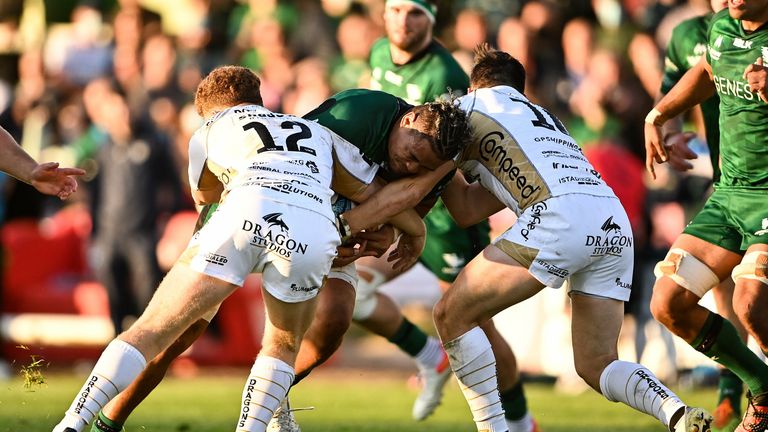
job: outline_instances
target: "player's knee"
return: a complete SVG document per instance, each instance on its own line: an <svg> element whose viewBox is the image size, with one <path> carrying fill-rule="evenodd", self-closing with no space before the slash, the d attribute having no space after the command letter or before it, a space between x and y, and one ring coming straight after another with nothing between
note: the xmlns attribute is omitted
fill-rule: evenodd
<svg viewBox="0 0 768 432"><path fill-rule="evenodd" d="M446 296L443 296L435 305L433 309L433 319L436 326L439 331L443 327L447 317L448 313L448 308L446 300Z"/></svg>
<svg viewBox="0 0 768 432"><path fill-rule="evenodd" d="M661 282L656 284L650 303L650 310L654 318L659 322L671 329L677 327L681 321L683 321L689 312L691 307L697 303L699 298L688 290L682 289L677 285L672 283L666 283Z"/></svg>
<svg viewBox="0 0 768 432"><path fill-rule="evenodd" d="M707 292L719 283L719 278L709 267L694 256L682 249L678 248L673 248L667 254L664 259L657 264L654 269L654 273L657 279L657 286L661 279L666 277L672 280L676 285L686 289L700 298Z"/></svg>
<svg viewBox="0 0 768 432"><path fill-rule="evenodd" d="M747 281L756 281L768 287L768 251L751 251L744 255L740 264L734 267L731 276L736 284L742 284Z"/></svg>

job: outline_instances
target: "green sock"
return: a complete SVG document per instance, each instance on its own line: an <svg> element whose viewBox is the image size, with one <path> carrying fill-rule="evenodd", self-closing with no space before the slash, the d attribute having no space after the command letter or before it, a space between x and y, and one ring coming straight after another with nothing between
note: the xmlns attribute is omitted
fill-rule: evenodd
<svg viewBox="0 0 768 432"><path fill-rule="evenodd" d="M743 390L743 383L734 373L727 369L721 369L718 386L718 404L727 398L729 399L735 412L740 416L741 412L741 401Z"/></svg>
<svg viewBox="0 0 768 432"><path fill-rule="evenodd" d="M754 395L765 393L768 389L768 366L759 359L741 340L732 324L711 311L700 333L691 344L696 349L730 370L739 377Z"/></svg>
<svg viewBox="0 0 768 432"><path fill-rule="evenodd" d="M407 353L412 357L417 356L422 349L426 346L428 337L424 332L404 317L403 316L403 321L393 336L387 340L396 345L402 350Z"/></svg>
<svg viewBox="0 0 768 432"><path fill-rule="evenodd" d="M122 431L123 424L112 420L107 417L100 411L98 414L97 418L94 422L92 427L91 432L118 432Z"/></svg>
<svg viewBox="0 0 768 432"><path fill-rule="evenodd" d="M514 421L519 420L525 416L528 411L527 408L527 401L523 389L522 380L518 380L517 384L510 389L500 393L501 404L505 412L505 418Z"/></svg>

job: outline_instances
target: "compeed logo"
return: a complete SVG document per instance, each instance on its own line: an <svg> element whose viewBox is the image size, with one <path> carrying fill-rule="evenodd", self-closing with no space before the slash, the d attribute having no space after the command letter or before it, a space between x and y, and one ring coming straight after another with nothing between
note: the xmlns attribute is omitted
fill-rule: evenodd
<svg viewBox="0 0 768 432"><path fill-rule="evenodd" d="M278 226L282 232L288 232L289 228L287 224L281 219L282 213L271 213L264 216L263 219L269 224L268 227L270 228L274 226Z"/></svg>
<svg viewBox="0 0 768 432"><path fill-rule="evenodd" d="M612 216L611 216L602 224L601 228L604 232L609 233L613 231L617 232L617 233L621 232L621 227L612 220Z"/></svg>

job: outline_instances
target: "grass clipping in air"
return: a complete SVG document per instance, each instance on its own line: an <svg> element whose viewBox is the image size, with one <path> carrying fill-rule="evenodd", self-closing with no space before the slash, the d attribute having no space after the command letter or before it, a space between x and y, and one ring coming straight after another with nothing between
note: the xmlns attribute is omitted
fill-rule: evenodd
<svg viewBox="0 0 768 432"><path fill-rule="evenodd" d="M30 391L33 391L35 387L41 387L47 382L43 373L43 369L48 366L48 365L42 357L37 355L30 355L30 363L27 365L23 365L20 370L24 383L23 382L24 388ZM22 344L17 348L28 350L30 349Z"/></svg>

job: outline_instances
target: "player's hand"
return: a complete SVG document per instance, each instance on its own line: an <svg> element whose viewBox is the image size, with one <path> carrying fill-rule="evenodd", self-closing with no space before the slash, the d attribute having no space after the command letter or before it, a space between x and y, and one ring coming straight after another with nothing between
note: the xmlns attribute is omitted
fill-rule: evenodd
<svg viewBox="0 0 768 432"><path fill-rule="evenodd" d="M55 162L50 162L37 165L31 173L30 180L30 184L42 193L57 196L63 200L67 198L77 190L78 185L75 176L80 176L85 174L85 170L74 168L59 168L59 164Z"/></svg>
<svg viewBox="0 0 768 432"><path fill-rule="evenodd" d="M644 126L646 158L646 168L654 180L656 177L654 163L660 164L668 161L669 157L663 143L661 129L659 126L646 122Z"/></svg>
<svg viewBox="0 0 768 432"><path fill-rule="evenodd" d="M698 155L687 146L690 140L696 137L696 133L690 132L668 134L664 139L664 146L669 157L668 161L671 167L678 171L684 172L693 168L693 164L688 161L699 157Z"/></svg>
<svg viewBox="0 0 768 432"><path fill-rule="evenodd" d="M402 234L395 249L391 252L387 258L387 262L393 262L392 268L397 272L402 272L413 266L418 260L424 247L425 241L426 240L425 236L413 236Z"/></svg>
<svg viewBox="0 0 768 432"><path fill-rule="evenodd" d="M359 253L359 249L365 245L359 245L359 246L355 243L346 243L337 247L337 254L336 258L332 261L332 267L342 267L353 262L362 256Z"/></svg>
<svg viewBox="0 0 768 432"><path fill-rule="evenodd" d="M747 82L750 90L758 95L763 102L768 103L768 65L764 65L762 57L759 57L755 62L747 67L744 72L743 77Z"/></svg>
<svg viewBox="0 0 768 432"><path fill-rule="evenodd" d="M366 230L356 235L355 239L365 244L359 250L360 256L372 256L377 258L382 256L396 240L395 235L395 229L390 225L386 224L375 230Z"/></svg>

